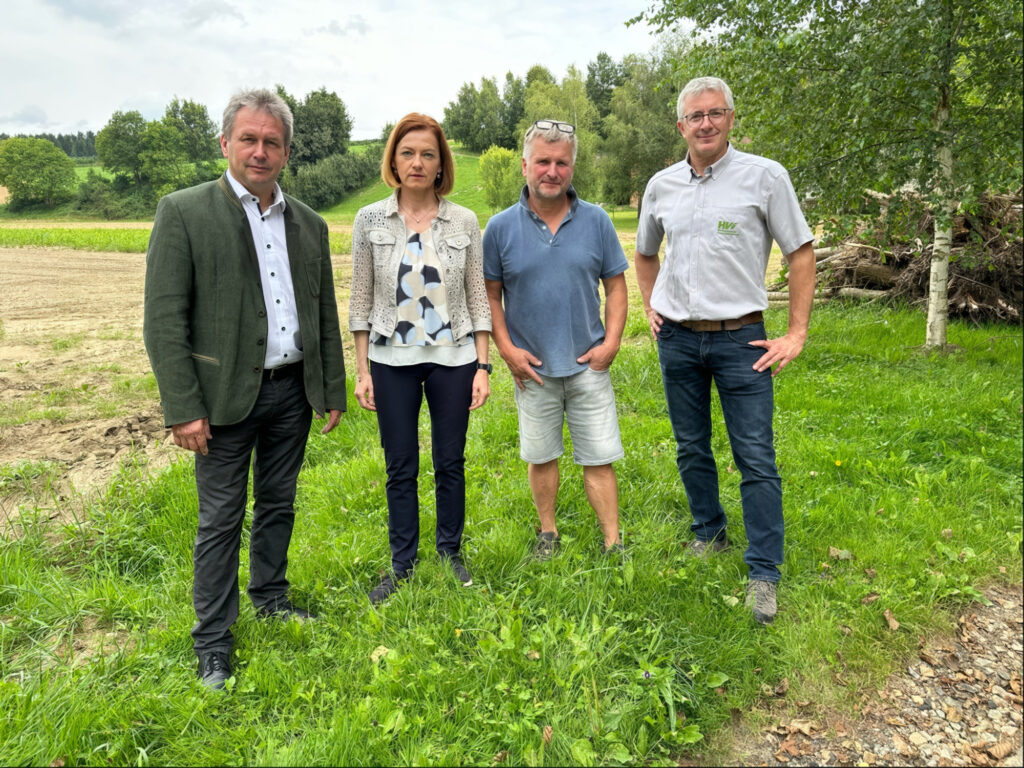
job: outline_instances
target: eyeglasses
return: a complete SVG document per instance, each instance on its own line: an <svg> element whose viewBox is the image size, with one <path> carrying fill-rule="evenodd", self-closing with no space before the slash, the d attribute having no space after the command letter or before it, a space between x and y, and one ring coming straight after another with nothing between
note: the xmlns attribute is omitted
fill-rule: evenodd
<svg viewBox="0 0 1024 768"><path fill-rule="evenodd" d="M695 112L684 116L683 118L690 126L699 126L704 120L706 116L714 125L723 121L728 114L734 110L723 108L714 108L705 113L703 112Z"/></svg>
<svg viewBox="0 0 1024 768"><path fill-rule="evenodd" d="M533 127L537 128L538 130L545 131L555 128L560 132L572 135L575 131L575 127L571 124L552 120L538 120L533 123Z"/></svg>

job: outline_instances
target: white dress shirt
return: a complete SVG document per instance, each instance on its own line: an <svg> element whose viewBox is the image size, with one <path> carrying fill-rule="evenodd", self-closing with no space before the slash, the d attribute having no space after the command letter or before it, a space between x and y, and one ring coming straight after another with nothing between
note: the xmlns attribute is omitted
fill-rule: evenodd
<svg viewBox="0 0 1024 768"><path fill-rule="evenodd" d="M301 361L303 357L298 315L286 242L284 215L286 202L279 186L275 182L273 202L266 210L261 212L258 198L232 177L229 170L226 177L239 198L246 213L257 253L263 294L267 312L268 330L264 368L271 369Z"/></svg>

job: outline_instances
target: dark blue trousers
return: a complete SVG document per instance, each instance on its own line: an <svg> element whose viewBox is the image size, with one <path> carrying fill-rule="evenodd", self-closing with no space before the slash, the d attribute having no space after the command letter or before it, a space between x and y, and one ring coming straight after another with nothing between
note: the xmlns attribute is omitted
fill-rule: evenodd
<svg viewBox="0 0 1024 768"><path fill-rule="evenodd" d="M429 363L407 366L391 366L371 361L370 367L387 475L386 492L389 516L389 535L393 572L401 578L410 572L417 557L419 533L419 513L417 487L419 463L418 421L421 404L425 394L430 415L436 510L436 550L443 556L459 555L465 520L465 447L475 365L446 366Z"/></svg>

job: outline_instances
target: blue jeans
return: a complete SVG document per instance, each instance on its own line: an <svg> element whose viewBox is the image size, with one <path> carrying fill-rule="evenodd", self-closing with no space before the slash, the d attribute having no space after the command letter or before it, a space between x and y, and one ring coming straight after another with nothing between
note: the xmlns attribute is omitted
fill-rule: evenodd
<svg viewBox="0 0 1024 768"><path fill-rule="evenodd" d="M781 480L776 466L772 431L773 393L770 371L756 372L752 366L765 351L748 343L766 337L763 322L747 325L736 331L696 332L666 320L658 334L658 350L670 420L677 445L677 463L693 519L691 529L699 540L725 539L727 518L719 499L718 473L711 446L711 382L717 387L734 460L742 478L740 486L743 516L749 545L744 555L752 579L778 582L783 555L784 525L782 510Z"/></svg>

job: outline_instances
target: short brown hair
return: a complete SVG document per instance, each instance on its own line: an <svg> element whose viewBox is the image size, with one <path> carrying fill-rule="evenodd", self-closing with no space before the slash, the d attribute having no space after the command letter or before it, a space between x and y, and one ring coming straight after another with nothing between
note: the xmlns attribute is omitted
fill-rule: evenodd
<svg viewBox="0 0 1024 768"><path fill-rule="evenodd" d="M454 183L454 160L442 128L436 120L429 116L419 113L410 113L397 122L388 138L381 161L381 175L384 182L392 188L400 188L401 184L392 168L395 154L399 142L410 132L416 130L429 130L433 133L437 141L441 158L441 177L435 180L434 185L437 193L442 196L447 195L452 190Z"/></svg>

